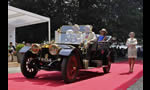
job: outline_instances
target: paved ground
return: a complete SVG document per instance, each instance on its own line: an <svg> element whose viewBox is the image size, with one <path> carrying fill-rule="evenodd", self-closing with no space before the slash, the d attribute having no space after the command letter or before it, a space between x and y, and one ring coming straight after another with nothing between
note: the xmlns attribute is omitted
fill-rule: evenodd
<svg viewBox="0 0 150 90"><path fill-rule="evenodd" d="M128 90L143 90L143 77L141 77L137 82L127 89Z"/></svg>
<svg viewBox="0 0 150 90"><path fill-rule="evenodd" d="M15 62L10 62L10 60L8 60L8 73L17 73L17 72L20 72L20 67L19 66L21 65L16 62L16 57L15 57L15 60L14 60ZM140 78L136 83L132 85L131 87L129 87L127 90L143 90L143 77ZM127 58L119 58L115 62L123 61L123 60L127 60ZM142 58L138 58L138 60L144 60ZM8 58L9 59L9 58Z"/></svg>
<svg viewBox="0 0 150 90"><path fill-rule="evenodd" d="M16 73L20 72L20 67L9 67L8 69L8 73Z"/></svg>

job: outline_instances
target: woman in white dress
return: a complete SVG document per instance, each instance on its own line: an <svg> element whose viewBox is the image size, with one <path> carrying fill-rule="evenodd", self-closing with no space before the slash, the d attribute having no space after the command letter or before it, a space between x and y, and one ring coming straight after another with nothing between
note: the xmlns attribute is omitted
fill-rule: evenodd
<svg viewBox="0 0 150 90"><path fill-rule="evenodd" d="M128 53L129 67L129 72L132 73L133 72L133 68L134 66L135 60L137 57L137 51L136 47L137 43L137 39L135 37L134 39L135 33L134 32L130 32L129 35L130 38L128 38L126 44L128 47Z"/></svg>

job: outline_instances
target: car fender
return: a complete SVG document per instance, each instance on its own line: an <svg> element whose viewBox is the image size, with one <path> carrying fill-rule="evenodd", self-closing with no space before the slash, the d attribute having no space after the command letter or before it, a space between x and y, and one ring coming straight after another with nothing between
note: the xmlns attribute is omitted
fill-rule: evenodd
<svg viewBox="0 0 150 90"><path fill-rule="evenodd" d="M82 60L83 58L80 51L78 49L72 48L70 49L61 49L59 53L60 56L69 56L73 53L76 55L77 59L79 62L79 67L82 68L83 68L83 61Z"/></svg>
<svg viewBox="0 0 150 90"><path fill-rule="evenodd" d="M25 53L31 49L31 47L29 46L25 46L19 50L19 53Z"/></svg>
<svg viewBox="0 0 150 90"><path fill-rule="evenodd" d="M71 49L61 49L59 53L59 55L64 56L68 56L73 52L74 48L69 48Z"/></svg>

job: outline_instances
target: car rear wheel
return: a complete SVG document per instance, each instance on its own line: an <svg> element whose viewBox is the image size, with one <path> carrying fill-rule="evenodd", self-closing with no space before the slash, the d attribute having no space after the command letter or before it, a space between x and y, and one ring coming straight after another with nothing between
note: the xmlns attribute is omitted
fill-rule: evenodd
<svg viewBox="0 0 150 90"><path fill-rule="evenodd" d="M106 59L108 59L108 65L105 67L103 67L103 72L105 73L109 73L111 66L111 57L110 56Z"/></svg>
<svg viewBox="0 0 150 90"><path fill-rule="evenodd" d="M63 77L65 83L71 83L75 81L78 74L79 68L78 60L77 59L75 55L71 55L68 57L64 57L63 60L61 68L62 73L62 77Z"/></svg>
<svg viewBox="0 0 150 90"><path fill-rule="evenodd" d="M36 66L36 62L35 58L31 57L32 56L28 57L30 56L25 56L21 64L21 71L23 75L27 78L34 78L38 71L38 68Z"/></svg>

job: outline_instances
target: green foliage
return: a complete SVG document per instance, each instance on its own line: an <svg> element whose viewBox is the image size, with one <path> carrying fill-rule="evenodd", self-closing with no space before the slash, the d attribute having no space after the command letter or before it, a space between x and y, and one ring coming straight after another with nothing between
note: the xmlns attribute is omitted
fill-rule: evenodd
<svg viewBox="0 0 150 90"><path fill-rule="evenodd" d="M16 47L16 52L19 52L20 49L26 45L23 44L18 44Z"/></svg>

